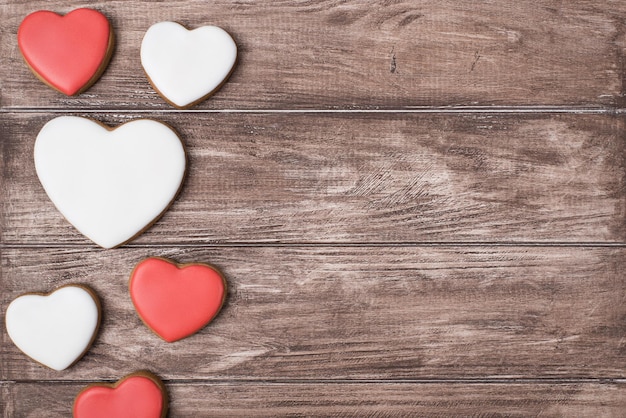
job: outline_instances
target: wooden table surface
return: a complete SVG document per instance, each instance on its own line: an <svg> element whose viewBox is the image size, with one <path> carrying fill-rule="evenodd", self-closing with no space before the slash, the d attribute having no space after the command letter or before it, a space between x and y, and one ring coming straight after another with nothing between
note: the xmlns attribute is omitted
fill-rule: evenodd
<svg viewBox="0 0 626 418"><path fill-rule="evenodd" d="M0 334L0 409L3 417L68 417L75 395L90 382L112 382L137 369L149 369L164 379L170 399L170 417L231 416L510 416L625 417L626 405L626 2L620 0L271 1L111 1L89 2L0 0L0 173L0 320L10 300L27 291L49 291L68 282L91 285L103 302L103 323L94 344L82 360L64 372L54 372L28 359L10 341L4 325ZM166 214L143 235L123 247L103 251L72 228L50 202L36 177L32 155L35 137L47 120L65 114L84 116L115 126L137 118L153 118L171 124L188 148L190 170L181 194ZM24 65L16 44L17 27L29 12L45 9L66 13L85 4L103 12L111 21L118 40L112 60L99 82L79 97L66 97L41 84ZM152 23L173 19L191 28L213 23L231 32L239 47L240 61L229 82L215 96L186 112L173 109L150 88L139 62L141 37ZM229 284L228 302L216 320L194 336L170 345L158 339L137 317L128 294L127 279L135 264L149 255L214 264L222 270Z"/></svg>

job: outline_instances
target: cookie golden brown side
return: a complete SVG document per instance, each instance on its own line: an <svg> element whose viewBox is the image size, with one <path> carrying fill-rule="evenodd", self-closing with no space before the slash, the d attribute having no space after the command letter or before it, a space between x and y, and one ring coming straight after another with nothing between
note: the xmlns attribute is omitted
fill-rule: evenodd
<svg viewBox="0 0 626 418"><path fill-rule="evenodd" d="M60 116L46 123L39 133L35 142L34 157L37 176L50 199L65 218L84 235L100 246L107 249L122 245L138 236L158 220L172 204L180 192L187 173L187 154L183 143L177 133L169 126L153 119L138 119L110 128L95 120L73 116Z"/></svg>
<svg viewBox="0 0 626 418"><path fill-rule="evenodd" d="M48 293L26 293L15 298L8 306L5 317L6 328L10 338L21 351L35 361L54 370L60 371L72 366L84 356L96 338L101 323L101 307L99 299L92 289L84 285L68 284Z"/></svg>
<svg viewBox="0 0 626 418"><path fill-rule="evenodd" d="M74 418L165 418L168 410L168 396L165 386L159 377L146 370L140 370L125 376L114 383L98 383L92 384L83 389L75 398L72 410Z"/></svg>
<svg viewBox="0 0 626 418"><path fill-rule="evenodd" d="M22 22L18 30L18 46L26 64L37 77L50 87L68 96L78 95L86 90L98 80L105 70L113 54L115 39L113 28L105 15L93 9L81 8L62 16L50 11L39 11L29 14Z"/></svg>
<svg viewBox="0 0 626 418"><path fill-rule="evenodd" d="M216 26L203 26L190 30L175 22L165 22L154 23L146 32L142 41L140 55L142 66L151 85L168 103L180 109L187 109L208 98L223 86L233 72L238 59L237 45L232 37L224 30Z"/></svg>
<svg viewBox="0 0 626 418"><path fill-rule="evenodd" d="M225 301L227 293L227 284L222 274L213 266L202 263L192 263L180 264L164 258L153 257L142 260L133 270L129 279L129 290L131 299L140 318L153 332L167 342L173 342L191 336L209 324L219 313Z"/></svg>

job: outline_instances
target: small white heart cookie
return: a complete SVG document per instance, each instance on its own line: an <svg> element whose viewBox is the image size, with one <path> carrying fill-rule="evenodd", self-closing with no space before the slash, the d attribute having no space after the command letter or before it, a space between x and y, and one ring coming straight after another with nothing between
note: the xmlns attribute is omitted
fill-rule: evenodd
<svg viewBox="0 0 626 418"><path fill-rule="evenodd" d="M100 322L100 305L97 297L90 289L75 284L62 287L47 295L34 293L22 295L11 302L7 308L5 320L8 335L17 347L28 356L38 362L52 369L59 371L66 369L78 360L87 350L95 338Z"/></svg>
<svg viewBox="0 0 626 418"><path fill-rule="evenodd" d="M80 232L102 247L113 248L130 240L142 232L164 213L176 196L182 184L186 169L186 155L183 145L175 132L165 124L152 120L145 119L128 122L112 130L90 119L71 116L62 116L49 121L40 131L35 142L34 157L37 174L46 192L61 214Z"/></svg>
<svg viewBox="0 0 626 418"><path fill-rule="evenodd" d="M237 47L231 36L221 28L214 26L204 26L190 31L176 22L160 22L151 26L144 36L141 46L141 62L151 84L167 101L179 108L187 108L203 100L215 92L225 81L231 73L237 58Z"/></svg>

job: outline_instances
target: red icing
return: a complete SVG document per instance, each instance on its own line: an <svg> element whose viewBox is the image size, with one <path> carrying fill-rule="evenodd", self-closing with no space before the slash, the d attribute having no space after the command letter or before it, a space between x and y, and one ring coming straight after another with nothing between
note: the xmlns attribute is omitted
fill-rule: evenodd
<svg viewBox="0 0 626 418"><path fill-rule="evenodd" d="M160 418L163 412L164 402L164 397L160 387L152 380L143 376L132 376L125 379L115 388L100 386L93 386L86 389L77 396L74 405L74 418Z"/></svg>
<svg viewBox="0 0 626 418"><path fill-rule="evenodd" d="M64 16L48 11L37 11L27 16L22 22L18 31L18 44L23 56L32 69L42 78L55 88L67 95L74 95L91 80L103 63L109 47L110 26L106 17L95 10L82 8L73 11Z"/></svg>
<svg viewBox="0 0 626 418"><path fill-rule="evenodd" d="M225 289L224 281L220 274L209 266L198 264L192 264L180 267L163 259L155 258L149 258L137 265L131 276L130 283L130 295L138 313L144 322L166 341L173 342L193 334L210 322L220 310L224 299Z"/></svg>

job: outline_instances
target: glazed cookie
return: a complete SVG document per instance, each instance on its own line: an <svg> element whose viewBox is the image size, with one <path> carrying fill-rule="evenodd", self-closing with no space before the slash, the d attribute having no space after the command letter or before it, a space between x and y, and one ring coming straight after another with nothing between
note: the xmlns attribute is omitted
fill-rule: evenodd
<svg viewBox="0 0 626 418"><path fill-rule="evenodd" d="M131 299L140 317L145 324L164 340L168 342L173 342L193 334L208 324L219 312L225 300L226 294L226 283L222 275L214 268L205 264L178 264L164 258L148 258L139 263L130 275L129 286Z"/></svg>
<svg viewBox="0 0 626 418"><path fill-rule="evenodd" d="M128 375L113 384L94 384L87 387L80 392L75 399L73 407L73 418L163 418L167 416L168 402L167 393L163 382L155 375L147 371L139 371Z"/></svg>
<svg viewBox="0 0 626 418"><path fill-rule="evenodd" d="M36 76L53 88L69 96L76 95L86 90L101 76L108 64L114 48L114 38L113 31L106 17L96 10L81 8L62 16L50 11L37 11L27 16L22 22L18 30L18 42L19 48L27 64Z"/></svg>
<svg viewBox="0 0 626 418"><path fill-rule="evenodd" d="M134 238L159 218L174 200L182 184L186 169L186 154L182 143L176 133L166 125L157 121L144 119L128 122L112 130L93 120L71 116L62 116L49 121L40 131L35 142L34 157L37 175L47 194L63 216L83 234L102 247L109 248L118 246Z"/></svg>
<svg viewBox="0 0 626 418"><path fill-rule="evenodd" d="M64 370L79 360L85 353L95 338L100 322L100 305L99 300L93 291L86 286L78 285L66 285L48 294L34 293L23 294L11 302L7 309L5 318L8 335L16 346L30 358L52 369L59 371Z"/></svg>
<svg viewBox="0 0 626 418"><path fill-rule="evenodd" d="M141 63L153 88L168 102L177 108L187 108L202 101L218 90L231 74L237 58L237 47L231 36L221 28L214 26L205 26L190 31L176 22L159 22L150 27L144 36L141 46Z"/></svg>

